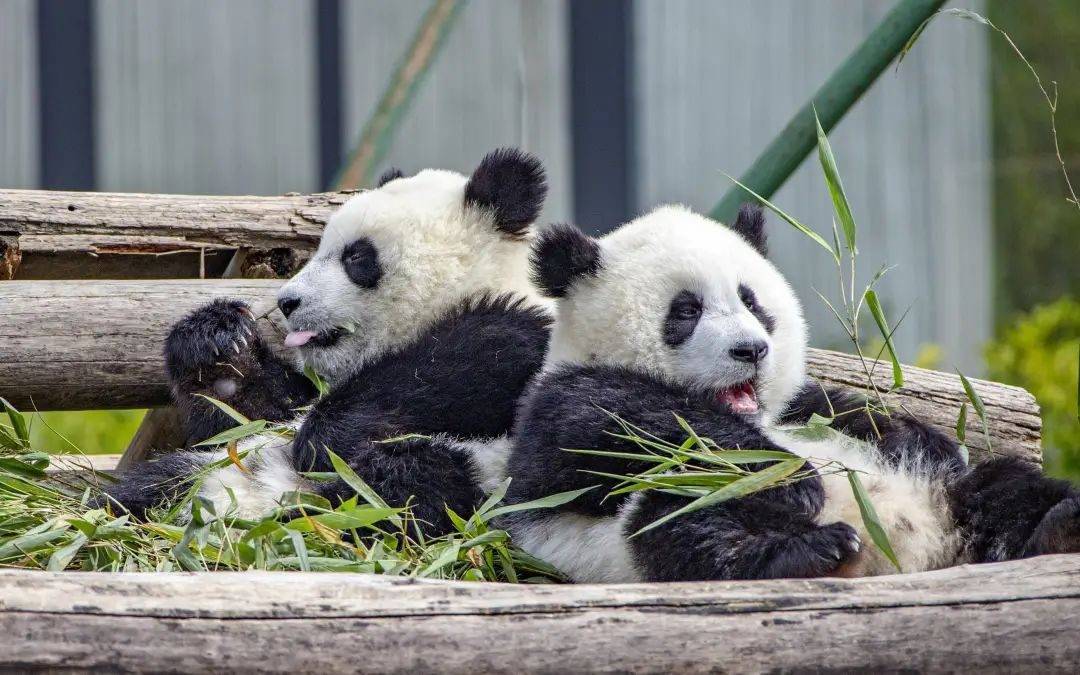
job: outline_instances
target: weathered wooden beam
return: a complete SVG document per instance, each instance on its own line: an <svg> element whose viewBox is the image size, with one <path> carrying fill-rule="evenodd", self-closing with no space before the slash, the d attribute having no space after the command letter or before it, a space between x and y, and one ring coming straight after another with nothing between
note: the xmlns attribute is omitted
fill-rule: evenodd
<svg viewBox="0 0 1080 675"><path fill-rule="evenodd" d="M247 301L261 313L271 308L280 280L143 280L139 281L11 281L0 284L0 394L23 410L134 408L163 405L169 402L161 352L163 341L170 327L189 311L218 296L235 297ZM268 333L272 344L281 340Z"/></svg>
<svg viewBox="0 0 1080 675"><path fill-rule="evenodd" d="M220 296L238 297L251 303L259 313L271 308L280 281L238 280L98 281L91 282L13 281L0 284L0 394L22 409L84 409L159 406L169 402L163 371L161 345L170 326L191 309ZM1023 389L972 379L986 406L994 451L1039 461L1041 423L1035 399ZM905 388L891 397L891 403L904 406L919 417L952 434L961 404L967 399L957 376L905 365ZM854 387L866 385L861 365L855 357L834 352L810 350L810 373L825 382ZM974 457L984 454L988 448L976 415L969 413L968 444ZM264 322L270 344L281 344L268 322ZM890 375L885 363L877 371L885 385Z"/></svg>
<svg viewBox="0 0 1080 675"><path fill-rule="evenodd" d="M330 213L349 197L351 193L290 194L282 196L209 196L11 190L0 190L0 232L12 232L29 238L24 250L47 252L73 248L101 252L158 253L176 250L220 247L265 249L284 248L313 251ZM68 243L55 240L57 235L79 237Z"/></svg>
<svg viewBox="0 0 1080 675"><path fill-rule="evenodd" d="M285 573L113 574L0 570L0 670L52 668L138 672L429 672L433 673L862 671L885 672L1075 672L1080 656L1080 643L1069 634L1080 614L1080 556L1072 555L949 569L930 573L851 580L831 579L666 584L543 586L426 581L351 574Z"/></svg>

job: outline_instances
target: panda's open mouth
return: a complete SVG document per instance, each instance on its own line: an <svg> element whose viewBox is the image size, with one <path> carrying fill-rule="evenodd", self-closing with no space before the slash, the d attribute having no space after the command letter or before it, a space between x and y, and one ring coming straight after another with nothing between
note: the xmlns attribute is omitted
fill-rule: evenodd
<svg viewBox="0 0 1080 675"><path fill-rule="evenodd" d="M745 381L719 390L716 395L718 401L728 406L735 414L756 414L759 410L759 405L755 387L752 380Z"/></svg>
<svg viewBox="0 0 1080 675"><path fill-rule="evenodd" d="M305 347L314 347L325 348L335 345L340 339L345 331L340 328L334 328L319 332L307 330L303 331L292 331L287 334L284 340L285 346L294 348Z"/></svg>

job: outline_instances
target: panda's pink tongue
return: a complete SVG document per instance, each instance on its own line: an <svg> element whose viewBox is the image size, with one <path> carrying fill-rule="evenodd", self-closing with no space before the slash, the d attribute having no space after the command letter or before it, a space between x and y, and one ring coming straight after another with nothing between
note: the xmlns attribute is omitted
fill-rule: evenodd
<svg viewBox="0 0 1080 675"><path fill-rule="evenodd" d="M741 414L752 414L758 412L759 406L755 390L752 383L748 381L720 391L718 397L722 402L728 405L733 412Z"/></svg>
<svg viewBox="0 0 1080 675"><path fill-rule="evenodd" d="M287 334L284 340L285 347L298 347L305 344L318 334L316 331L312 331L294 331Z"/></svg>

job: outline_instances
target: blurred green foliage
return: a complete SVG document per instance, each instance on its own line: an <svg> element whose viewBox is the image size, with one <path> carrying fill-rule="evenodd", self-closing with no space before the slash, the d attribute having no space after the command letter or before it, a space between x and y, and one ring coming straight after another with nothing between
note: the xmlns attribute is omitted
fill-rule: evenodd
<svg viewBox="0 0 1080 675"><path fill-rule="evenodd" d="M998 329L1011 325L1015 314L1064 296L1080 297L1080 274L1075 261L1080 248L1080 210L1065 200L1065 187L1051 138L1049 111L1027 67L999 35L988 33L991 51L994 169L995 300ZM1049 90L1051 80L1060 82L1057 121L1059 144L1075 185L1080 168L1080 43L1080 3L1076 0L1041 0L1034 2L989 0L987 9L991 20L1008 33L1035 67Z"/></svg>
<svg viewBox="0 0 1080 675"><path fill-rule="evenodd" d="M1042 306L1021 317L987 348L986 358L991 379L1023 387L1033 393L1042 409L1044 454L1048 473L1080 481L1080 422L1078 418L1078 370L1080 366L1080 300L1063 298L1055 302Z"/></svg>
<svg viewBox="0 0 1080 675"><path fill-rule="evenodd" d="M145 410L100 410L96 411L80 411L46 412L33 414L27 413L30 421L32 447L52 453L75 452L77 448L86 454L118 454L123 452L143 417Z"/></svg>

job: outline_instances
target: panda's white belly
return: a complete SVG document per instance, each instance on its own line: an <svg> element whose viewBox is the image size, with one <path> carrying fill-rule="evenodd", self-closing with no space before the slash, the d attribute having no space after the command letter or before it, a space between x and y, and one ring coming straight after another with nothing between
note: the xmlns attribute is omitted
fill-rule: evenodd
<svg viewBox="0 0 1080 675"><path fill-rule="evenodd" d="M271 434L260 434L239 441L237 449L239 454L244 455L240 466L231 463L213 470L203 477L198 495L211 502L218 517L226 514L245 519L259 519L277 507L282 494L308 488L307 483L294 468L292 454L292 439ZM226 449L198 454L205 457L203 464L210 464L229 457ZM288 424L294 432L298 431L305 418L301 417Z"/></svg>
<svg viewBox="0 0 1080 675"><path fill-rule="evenodd" d="M837 462L848 468L862 472L859 476L895 553L903 572L927 571L957 564L962 545L960 534L952 524L942 484L915 467L893 469L879 462L875 446L837 433L824 440L810 440L782 428L769 431L770 438L790 451L805 458ZM817 519L820 524L844 522L855 528L862 540L862 549L856 562L841 571L845 576L869 576L897 573L896 569L873 542L865 526L846 473L838 472L822 476L826 497L824 506Z"/></svg>

